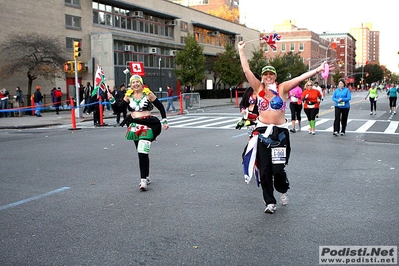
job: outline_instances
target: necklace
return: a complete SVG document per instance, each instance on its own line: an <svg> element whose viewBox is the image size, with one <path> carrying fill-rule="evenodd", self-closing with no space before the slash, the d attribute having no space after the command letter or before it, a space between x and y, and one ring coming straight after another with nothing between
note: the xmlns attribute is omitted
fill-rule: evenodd
<svg viewBox="0 0 399 266"><path fill-rule="evenodd" d="M144 102L143 100L145 97L144 93L140 99L135 99L134 96L131 97L130 106L134 111L138 111L142 110L143 106L144 106Z"/></svg>

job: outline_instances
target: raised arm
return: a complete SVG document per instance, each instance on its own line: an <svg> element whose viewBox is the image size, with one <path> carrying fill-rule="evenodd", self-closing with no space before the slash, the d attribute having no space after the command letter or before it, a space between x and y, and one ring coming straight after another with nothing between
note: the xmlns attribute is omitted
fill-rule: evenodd
<svg viewBox="0 0 399 266"><path fill-rule="evenodd" d="M292 89L298 84L307 79L308 79L324 70L327 63L325 60L320 66L313 70L306 72L299 76L287 81L282 83L282 84L278 87L283 89L284 94L288 94L288 92ZM332 70L334 69L333 65L329 65L329 69Z"/></svg>
<svg viewBox="0 0 399 266"><path fill-rule="evenodd" d="M250 69L247 58L246 57L244 51L245 45L245 41L242 41L238 43L238 48L241 64L242 68L248 82L253 89L254 89L255 93L258 93L261 88L261 82L258 80Z"/></svg>

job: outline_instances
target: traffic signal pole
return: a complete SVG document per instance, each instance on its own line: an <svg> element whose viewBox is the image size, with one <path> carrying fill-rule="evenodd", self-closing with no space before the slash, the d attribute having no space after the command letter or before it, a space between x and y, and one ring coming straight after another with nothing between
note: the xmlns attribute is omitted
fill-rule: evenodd
<svg viewBox="0 0 399 266"><path fill-rule="evenodd" d="M76 108L75 113L75 117L78 118L82 116L82 112L81 108L78 108L80 104L80 91L78 79L77 59L76 57L74 61L75 77L75 90L76 96L75 98L76 102L75 106Z"/></svg>
<svg viewBox="0 0 399 266"><path fill-rule="evenodd" d="M83 109L79 108L80 104L80 91L78 79L78 71L77 58L81 56L81 43L78 41L74 41L74 60L75 80L75 96L76 103L75 108L76 108L75 113L75 117L80 118L78 117L82 117L82 110Z"/></svg>

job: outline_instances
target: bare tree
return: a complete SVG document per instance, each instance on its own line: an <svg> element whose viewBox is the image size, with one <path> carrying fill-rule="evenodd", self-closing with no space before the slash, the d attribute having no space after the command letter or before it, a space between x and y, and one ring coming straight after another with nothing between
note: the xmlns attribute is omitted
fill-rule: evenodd
<svg viewBox="0 0 399 266"><path fill-rule="evenodd" d="M0 67L0 78L7 79L19 73L26 73L29 81L28 84L28 102L30 106L30 97L32 90L33 81L39 76L49 80L59 77L64 77L63 67L63 63L67 60L65 56L65 44L62 43L62 38L53 36L49 36L36 33L15 33L10 35L0 44L1 50L1 58L5 59Z"/></svg>

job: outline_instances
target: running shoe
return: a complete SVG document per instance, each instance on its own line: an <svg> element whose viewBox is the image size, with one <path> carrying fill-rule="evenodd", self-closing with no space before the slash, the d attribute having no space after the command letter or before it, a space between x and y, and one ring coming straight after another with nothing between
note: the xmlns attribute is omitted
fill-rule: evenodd
<svg viewBox="0 0 399 266"><path fill-rule="evenodd" d="M268 204L264 212L267 213L273 214L276 210L276 205L274 204Z"/></svg>
<svg viewBox="0 0 399 266"><path fill-rule="evenodd" d="M294 128L290 130L290 132L295 133L296 133L296 132L295 128Z"/></svg>
<svg viewBox="0 0 399 266"><path fill-rule="evenodd" d="M151 182L150 178L148 176L146 179L146 180L148 186Z"/></svg>
<svg viewBox="0 0 399 266"><path fill-rule="evenodd" d="M288 203L288 197L287 193L281 193L280 196L280 201L283 206L287 205Z"/></svg>
<svg viewBox="0 0 399 266"><path fill-rule="evenodd" d="M340 135L343 136L345 135L345 132L341 132Z"/></svg>
<svg viewBox="0 0 399 266"><path fill-rule="evenodd" d="M145 179L141 179L141 181L139 185L140 190L145 191L147 190L147 180Z"/></svg>
<svg viewBox="0 0 399 266"><path fill-rule="evenodd" d="M338 132L333 132L334 137L335 136L338 136Z"/></svg>

